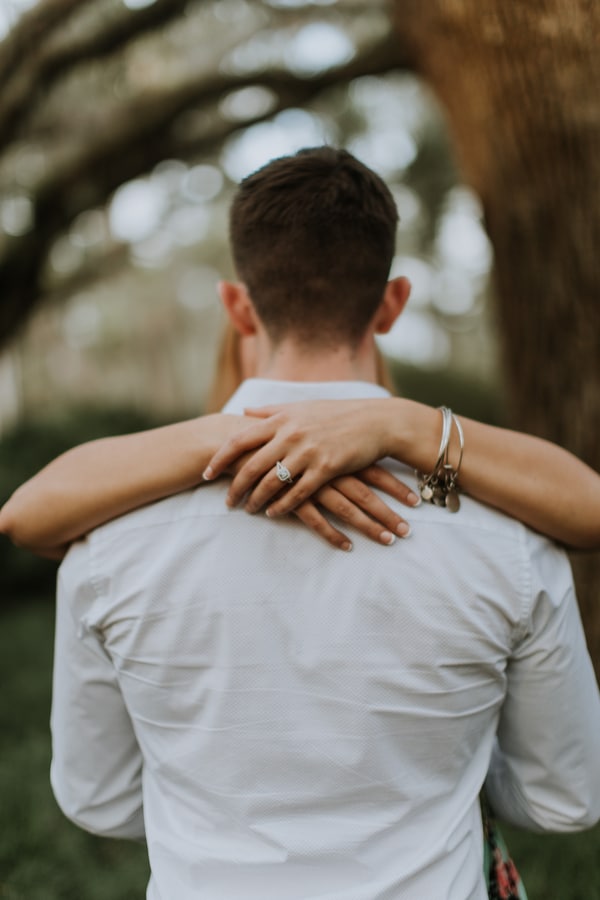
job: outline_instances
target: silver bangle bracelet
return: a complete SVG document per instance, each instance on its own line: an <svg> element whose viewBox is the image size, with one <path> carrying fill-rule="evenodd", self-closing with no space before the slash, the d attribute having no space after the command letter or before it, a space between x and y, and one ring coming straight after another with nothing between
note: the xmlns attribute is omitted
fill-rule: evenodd
<svg viewBox="0 0 600 900"><path fill-rule="evenodd" d="M457 483L464 452L464 432L460 421L448 407L440 407L442 414L442 431L437 461L431 473L427 474L416 472L420 495L423 500L448 509L452 512L457 512L460 506ZM457 431L460 449L458 462L455 469L451 464L449 458L449 448L453 424Z"/></svg>

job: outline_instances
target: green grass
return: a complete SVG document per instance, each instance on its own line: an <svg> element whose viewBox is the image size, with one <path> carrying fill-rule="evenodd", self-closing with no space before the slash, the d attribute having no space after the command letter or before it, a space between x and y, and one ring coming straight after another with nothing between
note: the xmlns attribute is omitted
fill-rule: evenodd
<svg viewBox="0 0 600 900"><path fill-rule="evenodd" d="M94 838L69 823L59 811L50 792L48 774L50 758L49 727L53 630L53 608L51 600L15 603L1 610L0 639L0 900L143 900L148 873L145 848L125 842ZM600 826L584 834L564 836L539 836L503 828L505 838L522 875L531 900L600 900Z"/></svg>
<svg viewBox="0 0 600 900"><path fill-rule="evenodd" d="M53 798L49 783L50 744L49 725L53 631L53 606L50 599L44 602L25 602L2 609L0 629L0 824L0 900L143 900L148 876L146 848L127 842L96 838L75 827L62 815Z"/></svg>
<svg viewBox="0 0 600 900"><path fill-rule="evenodd" d="M538 835L503 826L502 833L527 889L529 900L600 900L600 825L587 832L568 835Z"/></svg>

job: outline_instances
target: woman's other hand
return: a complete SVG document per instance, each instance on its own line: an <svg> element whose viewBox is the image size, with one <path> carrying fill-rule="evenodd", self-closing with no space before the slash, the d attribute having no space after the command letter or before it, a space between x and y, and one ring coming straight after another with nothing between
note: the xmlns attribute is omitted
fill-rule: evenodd
<svg viewBox="0 0 600 900"><path fill-rule="evenodd" d="M210 480L229 468L233 462L249 451L256 451L237 472L229 489L228 503L235 507L246 495L246 510L256 512L280 494L268 509L269 514L278 515L290 512L306 500L314 496L319 489L339 476L360 471L387 455L389 440L390 400L345 400L304 402L247 410L247 414L262 419L227 441L212 458L204 474L205 479ZM278 461L284 462L295 482L283 494L275 466ZM416 505L420 499L407 487L401 495L391 494L409 505Z"/></svg>
<svg viewBox="0 0 600 900"><path fill-rule="evenodd" d="M397 536L405 538L410 534L410 525L371 490L370 485L378 487L404 502L410 489L386 470L372 465L355 476L341 476L319 489L311 500L305 501L294 510L294 514L307 526L335 547L344 550L350 550L352 546L351 540L324 515L323 510L377 543L392 545Z"/></svg>

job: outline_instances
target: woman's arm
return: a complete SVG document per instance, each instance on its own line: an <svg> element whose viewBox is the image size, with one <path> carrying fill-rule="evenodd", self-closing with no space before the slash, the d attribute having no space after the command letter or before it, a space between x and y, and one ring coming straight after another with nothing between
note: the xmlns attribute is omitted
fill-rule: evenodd
<svg viewBox="0 0 600 900"><path fill-rule="evenodd" d="M275 462L282 459L295 477L295 484L269 507L269 514L280 515L295 509L300 519L336 547L347 548L347 538L330 524L307 499L312 496L329 511L377 541L388 544L392 534L405 534L406 523L361 484L337 476L369 468L365 480L411 506L415 502L408 490L384 471L370 464L388 455L428 473L434 464L440 441L441 416L438 410L399 397L380 400L321 401L269 408L254 412L264 418L249 427L244 417L215 415L137 434L95 441L68 451L19 488L0 511L0 530L18 544L42 555L60 558L71 541L104 522L134 508L199 484L199 474L209 463L214 478L250 451L257 450L247 462L240 464L229 492L232 506L251 490L246 506L252 513L268 502L282 489L274 473ZM585 548L600 547L600 476L569 453L545 441L461 418L465 433L466 447L459 483L467 493L518 518L534 528L571 546ZM336 478L335 490L320 489ZM453 460L457 459L457 447L451 446Z"/></svg>
<svg viewBox="0 0 600 900"><path fill-rule="evenodd" d="M72 541L99 525L135 508L198 485L202 480L201 473L218 448L231 436L247 428L249 420L241 416L216 414L140 433L98 440L81 445L61 455L19 488L0 510L0 533L6 534L14 543L42 556L61 560ZM401 502L411 502L410 489L374 466L363 473L360 481L350 477L337 480L316 490L314 501L307 500L296 505L294 513L305 525L335 547L346 550L351 549L351 541L322 512L328 512L372 539L386 545L409 532L408 523L367 487L371 483L381 486ZM228 467L234 471L245 462L243 456Z"/></svg>
<svg viewBox="0 0 600 900"><path fill-rule="evenodd" d="M0 510L0 533L6 534L14 543L39 554L60 559L71 541L95 527L132 509L192 487L201 480L199 473L210 457L226 439L248 425L242 416L213 415L130 435L100 439L74 448L61 455L20 487Z"/></svg>
<svg viewBox="0 0 600 900"><path fill-rule="evenodd" d="M238 472L230 487L229 502L234 506L252 488L245 506L252 512L269 503L276 493L275 461L282 460L296 479L292 488L268 507L269 515L283 515L337 474L356 470L388 455L424 472L431 472L437 458L441 431L441 413L436 409L402 398L388 398L379 400L319 401L246 411L261 418L254 427L229 440L212 459L205 477L215 477L230 461L248 450L260 448ZM509 514L533 528L577 549L600 547L600 476L570 453L542 439L483 424L461 417L465 438L465 450L459 482L464 492ZM450 460L456 462L458 455L456 432L454 428Z"/></svg>

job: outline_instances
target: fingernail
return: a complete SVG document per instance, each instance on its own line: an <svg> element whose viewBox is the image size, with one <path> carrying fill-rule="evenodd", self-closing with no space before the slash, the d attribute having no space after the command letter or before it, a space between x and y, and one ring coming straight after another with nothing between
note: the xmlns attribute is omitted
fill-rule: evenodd
<svg viewBox="0 0 600 900"><path fill-rule="evenodd" d="M404 538L408 537L411 533L411 528L409 524L405 522L401 522L396 528L396 532L399 536Z"/></svg>
<svg viewBox="0 0 600 900"><path fill-rule="evenodd" d="M407 495L407 500L410 504L414 506L418 506L421 504L422 500L421 496L411 491Z"/></svg>
<svg viewBox="0 0 600 900"><path fill-rule="evenodd" d="M348 552L352 550L353 546L351 542L347 541L341 545L341 549Z"/></svg>
<svg viewBox="0 0 600 900"><path fill-rule="evenodd" d="M272 517L272 513L270 509L269 508L265 510L265 515L270 518Z"/></svg>
<svg viewBox="0 0 600 900"><path fill-rule="evenodd" d="M380 532L380 540L387 545L391 545L395 542L396 538L391 532L387 531Z"/></svg>
<svg viewBox="0 0 600 900"><path fill-rule="evenodd" d="M213 479L214 475L213 469L209 466L204 471L202 475L203 479L207 481Z"/></svg>

